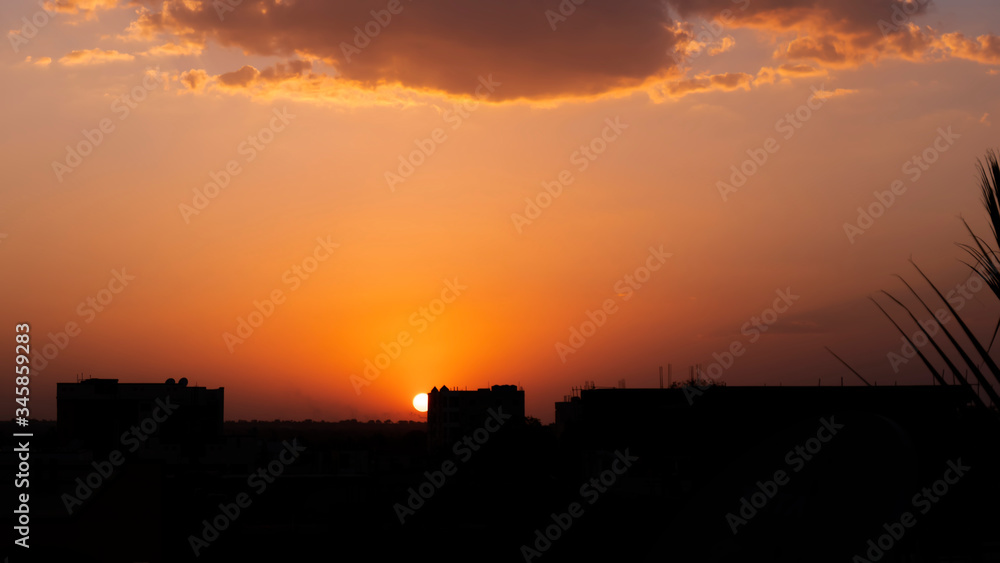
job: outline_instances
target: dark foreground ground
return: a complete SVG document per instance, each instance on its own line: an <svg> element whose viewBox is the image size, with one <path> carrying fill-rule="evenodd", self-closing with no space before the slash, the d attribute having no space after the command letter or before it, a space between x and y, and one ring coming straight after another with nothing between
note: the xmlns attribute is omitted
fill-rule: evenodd
<svg viewBox="0 0 1000 563"><path fill-rule="evenodd" d="M456 445L429 450L426 424L414 422L226 422L223 439L191 448L152 441L130 452L126 446L120 458L61 440L53 423L33 422L29 551L5 543L11 561L123 562L210 561L401 561L413 558L443 561L611 561L965 562L1000 561L1000 462L996 415L976 411L956 400L868 391L864 398L796 393L773 388L759 394L711 388L690 402L680 393L648 400L641 396L591 394L563 424L544 426L531 422L503 426ZM17 472L13 445L4 444L3 471L10 477ZM9 437L17 428L4 422L2 429Z"/></svg>

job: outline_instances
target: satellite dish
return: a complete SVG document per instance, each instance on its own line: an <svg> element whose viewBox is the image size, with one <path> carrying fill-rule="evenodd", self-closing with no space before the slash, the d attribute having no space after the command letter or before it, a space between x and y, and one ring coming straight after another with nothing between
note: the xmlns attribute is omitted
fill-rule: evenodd
<svg viewBox="0 0 1000 563"><path fill-rule="evenodd" d="M178 382L178 384L182 387L186 387L188 383L188 379L186 377L182 377Z"/></svg>

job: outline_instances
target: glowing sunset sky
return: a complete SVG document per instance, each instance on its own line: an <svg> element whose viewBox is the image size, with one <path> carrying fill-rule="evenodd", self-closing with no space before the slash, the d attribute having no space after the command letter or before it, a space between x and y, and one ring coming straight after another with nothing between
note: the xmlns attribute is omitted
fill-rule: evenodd
<svg viewBox="0 0 1000 563"><path fill-rule="evenodd" d="M4 362L14 365L14 323L32 323L32 417L55 418L55 382L73 381L75 374L154 382L185 376L202 386L226 388L226 419L418 418L410 400L430 387L519 383L526 391L528 413L551 422L554 402L588 379L603 385L656 386L658 365L673 364L675 379L733 347L745 350L721 376L729 385L833 383L849 373L822 348L828 345L880 384L930 382L918 360L892 366L887 355L900 349L900 337L867 299L880 290L901 288L893 273L910 274L911 255L945 289L969 279L955 241L967 241L959 214L985 235L975 162L999 143L991 122L1000 119L1000 41L996 0L917 1L683 0L667 2L568 0L215 1L17 0L0 6L9 44L3 51L5 127L0 162L5 173L0 218L4 329L10 334ZM993 330L981 312L997 313L992 294L965 289L977 331ZM363 373L384 349L397 356L374 378ZM602 324L584 338L570 338L590 317ZM893 200L870 224L858 213ZM748 325L772 306L765 332Z"/></svg>

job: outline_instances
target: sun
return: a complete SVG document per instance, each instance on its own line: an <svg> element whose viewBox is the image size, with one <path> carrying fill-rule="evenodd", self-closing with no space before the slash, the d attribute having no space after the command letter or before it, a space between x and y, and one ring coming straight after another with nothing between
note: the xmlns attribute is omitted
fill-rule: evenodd
<svg viewBox="0 0 1000 563"><path fill-rule="evenodd" d="M416 410L420 412L427 412L428 408L428 397L426 393L421 393L416 395L413 399L413 405Z"/></svg>

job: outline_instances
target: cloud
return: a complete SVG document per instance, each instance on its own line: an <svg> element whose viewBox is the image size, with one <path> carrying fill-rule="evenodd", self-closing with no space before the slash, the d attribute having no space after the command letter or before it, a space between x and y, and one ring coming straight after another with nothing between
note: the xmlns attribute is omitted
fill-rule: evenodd
<svg viewBox="0 0 1000 563"><path fill-rule="evenodd" d="M273 66L265 68L260 74L261 79L268 81L280 81L298 77L303 74L312 70L313 65L311 61L303 60L292 60L285 63L278 63Z"/></svg>
<svg viewBox="0 0 1000 563"><path fill-rule="evenodd" d="M81 13L87 15L89 19L93 13L100 9L112 9L118 7L119 3L118 0L55 0L45 2L45 8L52 11L73 14Z"/></svg>
<svg viewBox="0 0 1000 563"><path fill-rule="evenodd" d="M496 99L547 98L578 95L591 96L622 88L639 87L651 77L665 76L673 66L671 55L675 41L668 17L658 1L644 0L622 3L615 0L588 0L553 29L544 11L559 9L559 0L486 0L472 3L465 0L430 0L419 2L393 2L395 15L379 5L355 2L247 0L220 15L208 0L167 0L142 12L130 28L130 34L148 37L159 32L200 44L209 41L242 49L248 55L287 57L304 53L332 64L344 78L368 88L395 83L411 89L473 95L480 75L492 74L505 86L496 92Z"/></svg>
<svg viewBox="0 0 1000 563"><path fill-rule="evenodd" d="M844 89L838 88L832 91L822 90L817 90L813 93L815 97L821 99L826 99L848 95L855 94L859 91L858 90L852 89Z"/></svg>
<svg viewBox="0 0 1000 563"><path fill-rule="evenodd" d="M952 59L964 59L986 64L1000 64L1000 36L985 34L972 39L959 32L943 33L929 26L920 27L912 22L883 37L872 40L866 36L839 35L828 33L820 35L799 37L779 47L773 56L777 59L811 60L829 67L853 68L866 63L877 63L880 59L896 58L918 62Z"/></svg>
<svg viewBox="0 0 1000 563"><path fill-rule="evenodd" d="M188 92L212 92L233 95L243 94L248 96L265 99L284 97L332 104L355 105L411 105L419 98L429 102L432 95L423 96L396 85L380 85L373 88L367 88L355 82L322 72L313 72L313 62L297 59L258 69L248 64L234 71L213 75L202 69L192 69L178 74L177 79Z"/></svg>
<svg viewBox="0 0 1000 563"><path fill-rule="evenodd" d="M971 60L987 64L1000 64L1000 37L991 34L981 35L974 39L967 37L958 31L941 35L940 44L946 47L954 57Z"/></svg>
<svg viewBox="0 0 1000 563"><path fill-rule="evenodd" d="M694 92L719 91L730 91L743 88L749 90L754 78L751 74L741 73L728 73L709 75L700 75L693 78L666 82L660 86L659 93L665 97L678 98Z"/></svg>
<svg viewBox="0 0 1000 563"><path fill-rule="evenodd" d="M829 67L852 68L867 63L877 63L880 59L897 58L918 62L946 58L951 54L945 49L943 50L937 31L929 27L922 28L911 23L885 36L874 39L864 36L837 35L828 33L815 36L808 36L797 38L779 47L774 56L778 59L810 60Z"/></svg>
<svg viewBox="0 0 1000 563"><path fill-rule="evenodd" d="M778 66L778 74L789 76L809 76L822 75L827 74L825 70L806 64L791 64L788 63Z"/></svg>
<svg viewBox="0 0 1000 563"><path fill-rule="evenodd" d="M257 99L267 100L286 98L328 105L351 106L382 106L403 107L439 103L443 93L436 91L426 92L409 89L398 84L378 84L373 87L343 78L336 73L316 72L312 61L292 60L259 69L248 64L234 71L213 75L202 69L190 69L174 77L183 87L182 91L190 93L215 93L229 95L243 95ZM488 83L488 75L482 78Z"/></svg>
<svg viewBox="0 0 1000 563"><path fill-rule="evenodd" d="M504 86L491 95L491 102L522 99L544 103L658 89L658 96L676 97L695 92L741 89L752 83L765 84L783 77L821 75L828 69L849 69L891 57L920 62L960 57L988 64L1000 63L1000 42L994 34L970 38L958 32L944 34L913 22L927 14L929 0L845 0L821 3L815 0L590 0L578 4L569 0L386 0L372 3L338 0L129 0L141 6L122 39L150 41L158 37L163 44L140 53L145 56L198 55L210 41L253 58L234 65L235 71L206 76L198 85L212 89L261 94L307 92L309 97L343 99L346 86L374 92L405 91L407 99L427 95L473 96L482 76L491 75ZM689 61L704 53L704 65L720 64L709 57L742 48L727 31L738 28L757 29L761 43L775 45L771 67L750 78L733 68L713 68L691 78L683 75ZM330 71L278 82L253 74L263 58L321 61ZM78 5L111 6L111 0L63 0Z"/></svg>
<svg viewBox="0 0 1000 563"><path fill-rule="evenodd" d="M777 75L777 71L771 67L762 67L758 72L757 76L755 77L754 82L756 85L771 84L775 82Z"/></svg>
<svg viewBox="0 0 1000 563"><path fill-rule="evenodd" d="M223 73L217 77L218 81L224 86L243 87L248 87L258 80L261 74L257 69L249 65L245 65L238 70L233 72Z"/></svg>
<svg viewBox="0 0 1000 563"><path fill-rule="evenodd" d="M929 27L921 28L911 23L885 38L884 52L909 60L924 60L936 49L934 36L938 33Z"/></svg>
<svg viewBox="0 0 1000 563"><path fill-rule="evenodd" d="M179 77L179 81L190 90L198 91L202 90L210 78L207 72L202 69L193 69L182 73Z"/></svg>
<svg viewBox="0 0 1000 563"><path fill-rule="evenodd" d="M30 56L27 56L24 62L38 66L46 67L50 65L53 60L49 57L39 57L38 59L34 59Z"/></svg>
<svg viewBox="0 0 1000 563"><path fill-rule="evenodd" d="M205 45L194 43L185 43L179 44L170 42L162 45L155 46L140 54L144 56L156 57L163 56L171 56L200 55Z"/></svg>
<svg viewBox="0 0 1000 563"><path fill-rule="evenodd" d="M788 44L785 48L785 52L778 55L793 59L812 59L819 62L836 65L848 62L847 47L846 43L839 38L832 35L826 35L819 37L804 37L796 39Z"/></svg>
<svg viewBox="0 0 1000 563"><path fill-rule="evenodd" d="M100 64L117 61L130 61L135 59L133 55L112 50L104 50L97 48L86 50L75 50L71 52L59 59L59 63L63 65L87 65Z"/></svg>
<svg viewBox="0 0 1000 563"><path fill-rule="evenodd" d="M675 40L673 58L677 61L694 59L703 53L713 56L729 51L736 45L735 38L728 35L720 38L723 28L708 26L696 32L694 25L690 22L677 22L673 23L672 33Z"/></svg>
<svg viewBox="0 0 1000 563"><path fill-rule="evenodd" d="M315 80L321 76L311 73L312 62L303 60L293 60L283 63L278 63L260 70L250 65L245 65L236 71L226 72L212 77L202 69L194 69L184 73L180 76L181 82L193 90L199 89L210 81L218 84L221 88L244 89L251 89L258 86L302 79L307 80ZM324 75L322 78L331 78Z"/></svg>
<svg viewBox="0 0 1000 563"><path fill-rule="evenodd" d="M811 60L829 67L850 68L888 58L900 58L914 61L937 60L944 58L961 58L988 64L1000 64L1000 37L992 34L981 35L974 39L957 32L943 34L927 26L920 28L914 21L927 13L931 0L848 0L822 3L804 0L743 0L735 4L727 0L672 0L671 4L684 16L719 17L730 27L755 28L774 35L794 31L797 36L779 46L774 55L775 59Z"/></svg>
<svg viewBox="0 0 1000 563"><path fill-rule="evenodd" d="M783 78L783 82L788 82L792 78L815 76L825 76L828 74L827 70L807 64L799 64L785 63L776 68L768 66L765 66L760 69L753 81L754 86L758 86L775 83L779 78Z"/></svg>
<svg viewBox="0 0 1000 563"><path fill-rule="evenodd" d="M929 0L922 0L908 4L899 0L841 0L834 2L821 2L814 0L741 0L737 2L730 0L670 0L670 4L683 16L717 17L738 27L753 27L767 30L824 32L833 34L863 38L870 44L884 34L878 23L883 21L893 28L902 17L905 21L926 14Z"/></svg>
<svg viewBox="0 0 1000 563"><path fill-rule="evenodd" d="M731 50L736 44L735 39L731 36L726 36L719 41L708 46L708 53L711 57Z"/></svg>

